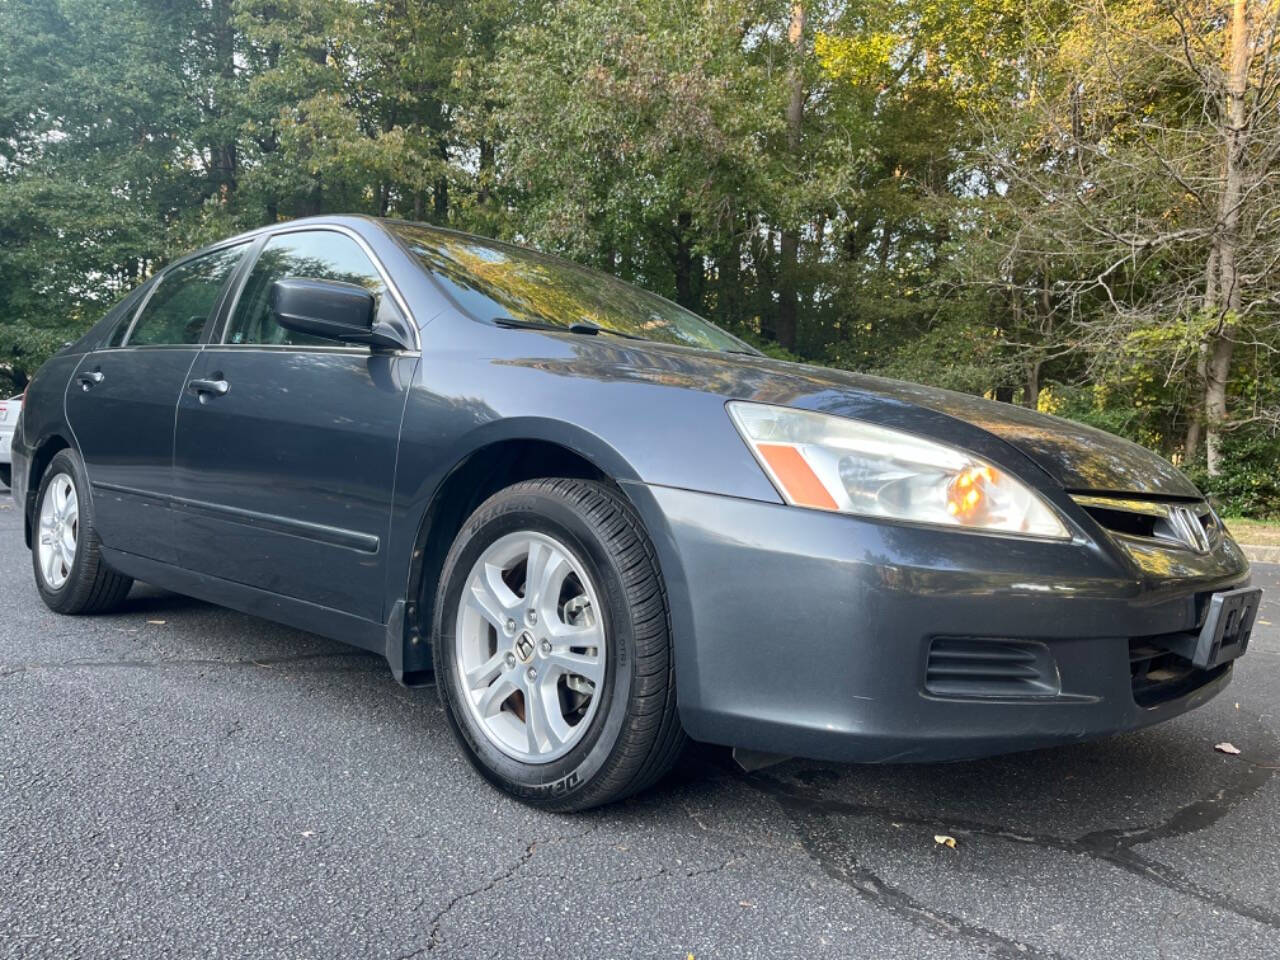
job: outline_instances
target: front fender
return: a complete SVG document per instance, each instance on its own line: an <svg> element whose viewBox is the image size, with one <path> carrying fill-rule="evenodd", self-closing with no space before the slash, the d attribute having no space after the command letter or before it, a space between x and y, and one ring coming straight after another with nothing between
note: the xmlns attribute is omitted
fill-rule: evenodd
<svg viewBox="0 0 1280 960"><path fill-rule="evenodd" d="M436 350L426 343L416 382L407 401L401 433L392 516L387 537L388 561L384 610L391 614L399 603L406 604L403 655L389 656L397 673L405 677L428 668L424 613L415 609L424 568L433 569L450 544L433 542L432 531L439 529L437 496L450 477L487 449L511 441L538 441L575 453L630 494L647 486L669 486L779 503L778 495L733 427L721 397L706 393L697 382L644 375L591 377L591 356L573 351L577 344L539 336L539 357L474 350ZM476 330L474 321L443 319L424 331L445 341ZM514 331L497 331L493 346L509 345L518 352L526 336ZM663 569L670 583L679 580L669 553ZM402 653L396 637L389 637L387 644Z"/></svg>

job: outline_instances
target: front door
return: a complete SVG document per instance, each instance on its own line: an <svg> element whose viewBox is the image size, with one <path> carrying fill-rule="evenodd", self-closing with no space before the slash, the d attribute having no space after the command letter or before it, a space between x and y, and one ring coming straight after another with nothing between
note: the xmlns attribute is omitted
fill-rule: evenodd
<svg viewBox="0 0 1280 960"><path fill-rule="evenodd" d="M208 344L189 373L190 385L179 402L175 437L176 521L180 566L381 623L386 557L399 430L417 357L406 353L382 353L292 332L276 324L268 305L273 281L287 277L334 279L363 285L377 297L379 309L393 310L384 280L367 253L350 235L332 230L313 229L276 234L264 245L233 305L220 343Z"/></svg>
<svg viewBox="0 0 1280 960"><path fill-rule="evenodd" d="M248 245L242 243L180 262L160 275L136 312L122 321L106 346L83 357L65 396L67 417L84 460L93 498L96 531L107 547L167 562L176 559L169 501L172 490L173 429L176 407L199 349L198 341L205 324L214 315L228 280Z"/></svg>

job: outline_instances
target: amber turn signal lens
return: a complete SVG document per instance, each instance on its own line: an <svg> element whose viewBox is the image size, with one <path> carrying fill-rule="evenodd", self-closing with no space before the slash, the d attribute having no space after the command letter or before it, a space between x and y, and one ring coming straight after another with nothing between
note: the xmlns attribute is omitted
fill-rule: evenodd
<svg viewBox="0 0 1280 960"><path fill-rule="evenodd" d="M781 444L759 443L757 449L793 503L797 505L837 511L838 505L801 454L794 446Z"/></svg>
<svg viewBox="0 0 1280 960"><path fill-rule="evenodd" d="M989 466L981 465L966 469L958 474L948 485L946 510L950 515L962 519L968 519L980 515L985 508L988 496L987 487L998 482L998 474Z"/></svg>

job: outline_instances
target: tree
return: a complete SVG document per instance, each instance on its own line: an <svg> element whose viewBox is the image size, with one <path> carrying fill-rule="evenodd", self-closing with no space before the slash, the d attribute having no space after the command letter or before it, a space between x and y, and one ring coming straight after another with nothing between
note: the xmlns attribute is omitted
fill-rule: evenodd
<svg viewBox="0 0 1280 960"><path fill-rule="evenodd" d="M1204 423L1208 473L1220 473L1222 432L1241 423L1228 418L1227 401L1235 345L1243 339L1272 349L1277 329L1276 249L1280 239L1273 211L1280 198L1280 119L1275 110L1280 84L1275 42L1280 9L1245 0L1227 4L1193 1L1171 6L1092 0L1071 6L1058 51L1034 64L1034 90L987 139L986 152L1004 225L991 235L1006 250L1004 282L1016 287L1016 265L1039 260L1046 303L1071 328L1067 343L1094 377L1115 379L1119 364L1150 363L1165 368L1165 382L1199 390L1201 400L1185 404L1182 450L1189 461ZM1274 419L1275 411L1263 410L1256 416Z"/></svg>
<svg viewBox="0 0 1280 960"><path fill-rule="evenodd" d="M180 6L154 0L7 0L0 14L0 373L19 387L45 357L173 255L242 229L313 213L344 211L429 220L554 250L676 299L779 355L949 386L1097 422L1198 467L1203 450L1211 484L1258 511L1272 497L1252 495L1280 452L1280 216L1280 103L1275 0L714 0L205 0Z"/></svg>

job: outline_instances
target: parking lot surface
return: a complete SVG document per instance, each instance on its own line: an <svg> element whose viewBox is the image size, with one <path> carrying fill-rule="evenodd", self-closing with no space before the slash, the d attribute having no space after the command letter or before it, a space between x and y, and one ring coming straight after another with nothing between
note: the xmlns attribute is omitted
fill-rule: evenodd
<svg viewBox="0 0 1280 960"><path fill-rule="evenodd" d="M718 749L694 749L664 784L624 804L573 817L538 813L495 792L470 769L446 730L435 690L399 688L380 659L327 640L139 585L121 612L100 618L64 618L47 611L36 594L16 508L5 499L0 519L0 957L37 957L728 957L1264 958L1280 954L1280 567L1256 565L1254 580L1268 589L1253 645L1224 695L1197 712L1145 732L1059 749L939 766L845 767L798 761L744 775ZM1239 757L1214 750L1222 741L1236 745Z"/></svg>

